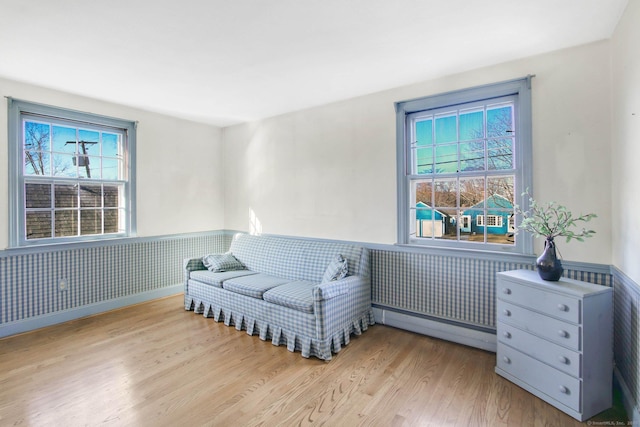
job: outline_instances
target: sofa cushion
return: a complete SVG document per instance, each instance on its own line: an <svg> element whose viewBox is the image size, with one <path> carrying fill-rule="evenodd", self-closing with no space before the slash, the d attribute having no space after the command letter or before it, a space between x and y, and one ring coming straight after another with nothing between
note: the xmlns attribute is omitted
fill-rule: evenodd
<svg viewBox="0 0 640 427"><path fill-rule="evenodd" d="M252 275L235 278L224 281L222 287L227 290L237 293L255 298L262 299L265 292L274 287L290 282L290 280L278 277L260 273Z"/></svg>
<svg viewBox="0 0 640 427"><path fill-rule="evenodd" d="M342 257L342 255L338 254L331 260L325 271L323 275L322 282L326 282L338 280L343 278L347 276L348 271L348 267L347 260Z"/></svg>
<svg viewBox="0 0 640 427"><path fill-rule="evenodd" d="M300 311L308 313L313 313L313 295L312 288L318 284L310 281L294 281L278 286L267 291L263 294L263 299L268 302L287 307Z"/></svg>
<svg viewBox="0 0 640 427"><path fill-rule="evenodd" d="M220 272L212 272L208 270L197 270L195 271L191 271L189 275L190 279L198 281L221 288L224 281L228 279L245 276L251 275L255 275L256 273L249 270L243 270Z"/></svg>
<svg viewBox="0 0 640 427"><path fill-rule="evenodd" d="M209 270L213 272L221 272L230 271L241 270L245 269L244 265L237 260L230 252L222 254L213 254L205 255L202 260L205 267Z"/></svg>

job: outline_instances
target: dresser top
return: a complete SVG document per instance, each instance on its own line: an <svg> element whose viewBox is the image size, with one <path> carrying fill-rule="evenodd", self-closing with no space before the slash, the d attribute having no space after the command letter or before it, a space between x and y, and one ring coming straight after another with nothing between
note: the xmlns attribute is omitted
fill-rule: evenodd
<svg viewBox="0 0 640 427"><path fill-rule="evenodd" d="M612 288L605 286L590 283L562 277L559 281L546 281L541 279L537 271L525 270L522 269L496 273L500 276L516 280L518 282L547 290L553 292L576 295L582 297L601 293L612 292Z"/></svg>

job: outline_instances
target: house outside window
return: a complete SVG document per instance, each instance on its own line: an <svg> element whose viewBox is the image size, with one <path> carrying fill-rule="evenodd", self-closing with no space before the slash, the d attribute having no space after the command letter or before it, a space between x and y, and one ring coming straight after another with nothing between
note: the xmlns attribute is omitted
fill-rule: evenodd
<svg viewBox="0 0 640 427"><path fill-rule="evenodd" d="M134 187L135 123L128 121L9 99L10 165L10 243L12 247L128 237L135 233Z"/></svg>
<svg viewBox="0 0 640 427"><path fill-rule="evenodd" d="M520 235L514 239L514 204L527 208L528 201L520 195L527 188L531 188L531 108L530 77L526 78L396 103L397 119L398 199L398 242L402 244L495 250L524 253L531 250L531 236ZM434 221L433 227L426 227L424 220Z"/></svg>

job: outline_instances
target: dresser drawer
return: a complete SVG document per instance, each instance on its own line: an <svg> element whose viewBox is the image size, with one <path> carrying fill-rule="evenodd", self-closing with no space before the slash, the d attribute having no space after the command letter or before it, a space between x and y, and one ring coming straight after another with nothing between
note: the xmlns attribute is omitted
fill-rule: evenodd
<svg viewBox="0 0 640 427"><path fill-rule="evenodd" d="M504 280L498 282L497 289L497 298L519 305L523 306L548 315L574 323L580 323L580 300L565 295L561 295L514 282Z"/></svg>
<svg viewBox="0 0 640 427"><path fill-rule="evenodd" d="M563 373L541 362L507 346L503 345L498 347L497 360L497 364L498 368L528 384L542 393L570 408L576 411L580 411L581 391L580 380Z"/></svg>
<svg viewBox="0 0 640 427"><path fill-rule="evenodd" d="M497 300L496 304L498 323L505 322L514 326L543 338L577 351L581 350L580 335L580 327L576 325L561 321L501 300Z"/></svg>
<svg viewBox="0 0 640 427"><path fill-rule="evenodd" d="M522 352L564 372L578 379L581 375L581 354L533 335L513 326L503 323L498 323L497 329L498 347L505 344L517 349Z"/></svg>

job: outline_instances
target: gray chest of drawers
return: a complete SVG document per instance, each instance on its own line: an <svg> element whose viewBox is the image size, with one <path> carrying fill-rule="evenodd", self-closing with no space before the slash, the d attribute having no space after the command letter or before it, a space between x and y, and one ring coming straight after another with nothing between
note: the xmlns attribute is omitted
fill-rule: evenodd
<svg viewBox="0 0 640 427"><path fill-rule="evenodd" d="M607 287L564 278L557 282L542 281L536 271L516 270L497 274L496 302L497 322L497 361L495 372L580 421L583 421L612 406L613 340L613 290Z"/></svg>

